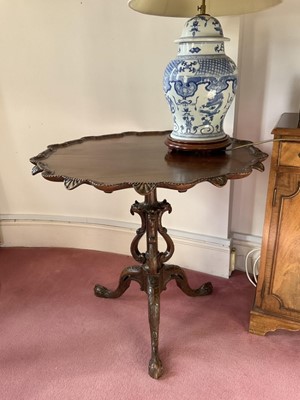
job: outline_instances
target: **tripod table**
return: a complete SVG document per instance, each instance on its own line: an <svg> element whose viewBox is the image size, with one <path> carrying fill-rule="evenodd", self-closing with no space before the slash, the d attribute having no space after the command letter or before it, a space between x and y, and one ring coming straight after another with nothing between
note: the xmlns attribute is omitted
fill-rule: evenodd
<svg viewBox="0 0 300 400"><path fill-rule="evenodd" d="M138 282L142 291L146 292L148 299L148 310L151 340L151 358L149 364L149 375L157 379L163 374L163 368L158 349L160 310L160 293L165 290L168 282L174 279L181 290L188 296L204 296L212 293L213 288L210 282L204 283L199 289L191 289L185 273L179 266L165 263L173 256L174 244L166 229L162 225L162 217L165 212L171 213L171 205L165 200L157 201L157 188L166 188L184 192L201 182L209 182L218 187L224 186L229 179L245 178L255 169L264 171L263 162L268 156L255 147L250 142L233 139L229 148L214 152L188 152L167 149L166 143L170 132L130 132L88 137L59 144L51 145L44 151L30 160L34 165L32 174L41 173L44 178L51 181L63 181L67 189L71 190L83 184L87 184L108 193L121 189L132 188L140 195L144 196L144 202L136 201L131 207L131 214L137 213L141 219L141 225L132 241L130 250L133 257L139 265L126 267L121 274L117 288L113 291L97 284L94 289L95 296L106 298L116 298L122 295L133 280ZM158 240L159 234L165 240L166 248L164 252L158 250ZM144 234L146 239L146 252L139 251L139 242Z"/></svg>

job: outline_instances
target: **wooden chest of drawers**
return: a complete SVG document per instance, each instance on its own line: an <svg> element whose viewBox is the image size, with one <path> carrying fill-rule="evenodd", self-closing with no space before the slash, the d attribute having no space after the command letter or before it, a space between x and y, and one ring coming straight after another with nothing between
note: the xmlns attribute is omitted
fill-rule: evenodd
<svg viewBox="0 0 300 400"><path fill-rule="evenodd" d="M249 332L264 335L269 331L273 331L277 329L300 330L300 137L299 114L288 113L282 115L277 127L273 130L274 138L267 198L259 274L254 305L250 315L250 323Z"/></svg>

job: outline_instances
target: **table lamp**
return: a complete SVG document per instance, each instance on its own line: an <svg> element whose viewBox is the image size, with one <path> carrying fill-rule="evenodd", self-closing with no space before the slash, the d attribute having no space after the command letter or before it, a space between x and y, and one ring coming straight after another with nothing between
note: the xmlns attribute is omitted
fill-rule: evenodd
<svg viewBox="0 0 300 400"><path fill-rule="evenodd" d="M129 0L127 5L134 10L146 14L173 17L191 17L185 24L180 38L175 41L179 44L177 57L168 64L165 70L163 82L165 95L173 117L173 129L166 142L167 146L172 150L191 151L212 151L225 149L231 142L231 138L223 131L223 123L227 112L234 98L237 87L237 68L234 62L225 54L224 42L230 39L223 36L222 26L215 16L228 15L237 15L260 11L278 4L283 0Z"/></svg>

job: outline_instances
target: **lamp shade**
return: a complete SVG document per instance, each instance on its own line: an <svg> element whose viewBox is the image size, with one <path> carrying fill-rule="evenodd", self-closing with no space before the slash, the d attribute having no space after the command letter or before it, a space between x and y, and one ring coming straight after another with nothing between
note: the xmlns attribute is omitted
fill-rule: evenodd
<svg viewBox="0 0 300 400"><path fill-rule="evenodd" d="M129 7L136 11L146 14L173 17L192 17L199 13L198 8L201 4L202 0L129 0L128 3ZM214 16L237 15L261 11L268 8L276 5L282 2L282 0L206 0L206 13Z"/></svg>

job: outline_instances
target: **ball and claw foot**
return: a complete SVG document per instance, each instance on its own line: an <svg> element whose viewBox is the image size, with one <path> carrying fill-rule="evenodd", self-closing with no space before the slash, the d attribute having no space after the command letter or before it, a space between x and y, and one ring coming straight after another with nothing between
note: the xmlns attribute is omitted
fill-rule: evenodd
<svg viewBox="0 0 300 400"><path fill-rule="evenodd" d="M213 291L213 286L211 282L205 282L200 288L196 289L196 291L199 296L203 296L211 294Z"/></svg>
<svg viewBox="0 0 300 400"><path fill-rule="evenodd" d="M97 297L108 298L110 297L111 291L105 287L100 285L95 285L94 289L94 293Z"/></svg>
<svg viewBox="0 0 300 400"><path fill-rule="evenodd" d="M161 377L163 373L163 368L161 360L158 358L154 358L149 361L149 366L148 370L149 374L152 378L157 379Z"/></svg>

